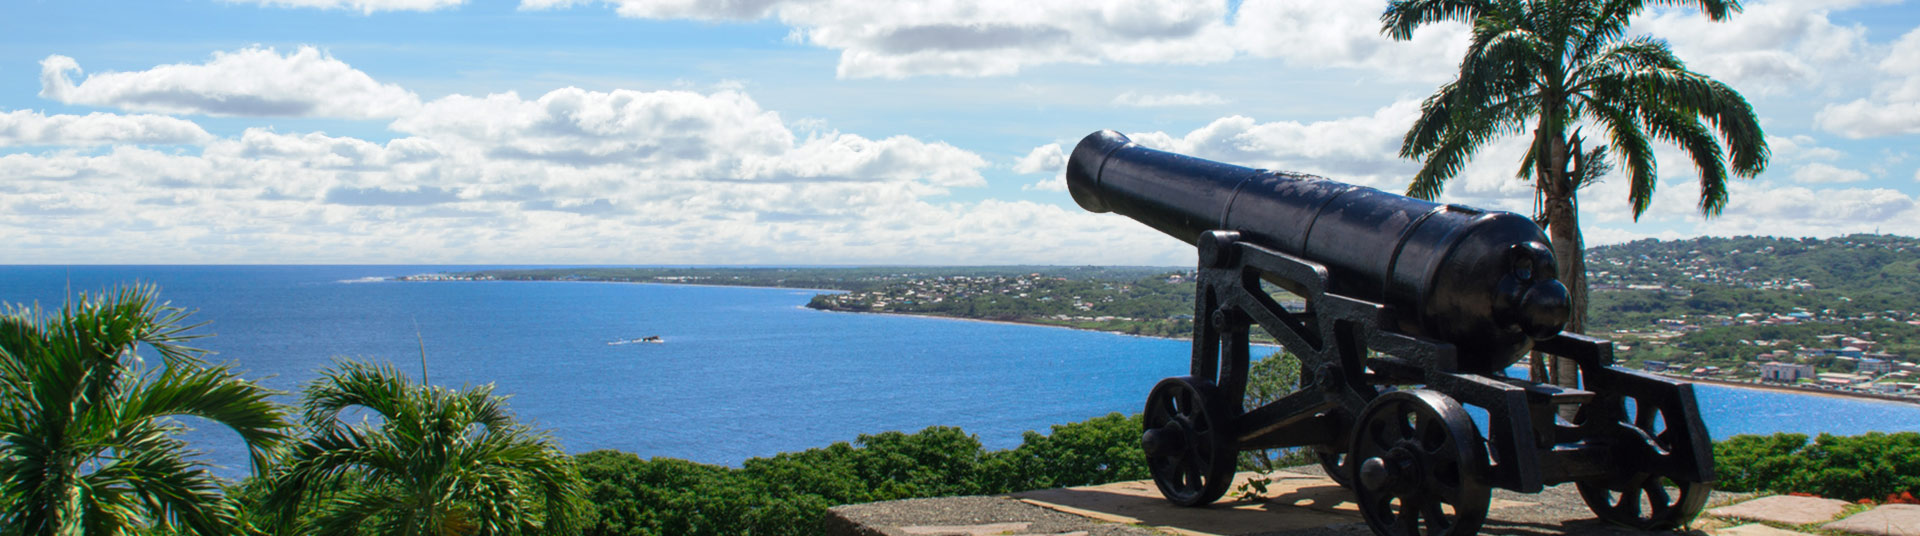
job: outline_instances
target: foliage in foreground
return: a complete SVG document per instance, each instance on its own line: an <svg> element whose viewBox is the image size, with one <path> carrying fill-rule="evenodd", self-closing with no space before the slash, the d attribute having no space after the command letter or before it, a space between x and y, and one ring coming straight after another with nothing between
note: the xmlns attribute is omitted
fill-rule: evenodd
<svg viewBox="0 0 1920 536"><path fill-rule="evenodd" d="M39 310L10 306L0 318L0 535L112 535L154 532L211 535L235 534L241 525L237 511L202 464L187 459L186 443L176 436L185 428L172 417L193 416L230 428L249 444L257 468L264 450L282 438L283 410L268 399L270 392L238 377L230 367L207 367L200 351L183 345L192 338L186 312L158 301L154 286L113 290L100 297L82 296L55 315L43 315ZM166 362L159 370L146 366L136 351L143 345L153 348Z"/></svg>
<svg viewBox="0 0 1920 536"><path fill-rule="evenodd" d="M1716 443L1714 449L1720 489L1735 491L1764 491L1778 493L1806 493L1849 501L1878 500L1905 492L1920 492L1920 432L1868 433L1856 436L1819 435L1811 444L1805 434L1740 435Z"/></svg>
<svg viewBox="0 0 1920 536"><path fill-rule="evenodd" d="M590 500L599 510L598 522L583 533L590 536L695 535L800 535L821 533L825 510L834 505L922 497L1009 493L1019 491L1147 478L1144 457L1138 445L1140 419L1116 413L1077 423L1053 426L1050 436L1028 431L1021 446L1010 450L984 451L977 438L953 427L933 427L911 434L892 432L862 436L855 442L748 460L738 469L667 458L643 459L626 452L596 451L577 456L583 478L589 483Z"/></svg>
<svg viewBox="0 0 1920 536"><path fill-rule="evenodd" d="M266 488L258 503L266 518L276 520L276 534L374 534L420 536L465 535L576 534L589 512L573 462L546 435L518 423L490 385L456 390L416 383L392 367L342 361L305 386L302 409L307 436L280 451L268 479L254 484ZM353 425L344 421L343 412L359 412L375 417Z"/></svg>

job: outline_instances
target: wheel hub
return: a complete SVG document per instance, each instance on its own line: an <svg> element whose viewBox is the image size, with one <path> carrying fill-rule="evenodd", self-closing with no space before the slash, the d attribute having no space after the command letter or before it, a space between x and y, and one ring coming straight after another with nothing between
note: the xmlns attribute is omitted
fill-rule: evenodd
<svg viewBox="0 0 1920 536"><path fill-rule="evenodd" d="M1185 433L1175 422L1170 422L1165 426L1146 431L1143 435L1141 442L1143 450L1148 457L1165 457L1178 455L1184 451L1186 446Z"/></svg>
<svg viewBox="0 0 1920 536"><path fill-rule="evenodd" d="M1407 487L1410 478L1420 474L1418 458L1414 453L1403 446L1397 446L1382 456L1371 457L1361 462L1359 469L1359 477L1362 485L1373 491L1389 491Z"/></svg>

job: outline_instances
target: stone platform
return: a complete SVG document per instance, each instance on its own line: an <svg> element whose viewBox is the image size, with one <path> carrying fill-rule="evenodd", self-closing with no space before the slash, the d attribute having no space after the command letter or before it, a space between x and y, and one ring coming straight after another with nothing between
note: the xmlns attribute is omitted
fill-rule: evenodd
<svg viewBox="0 0 1920 536"><path fill-rule="evenodd" d="M829 534L840 536L1129 536L1162 535L1199 536L1367 536L1371 533L1359 516L1351 494L1310 467L1266 474L1267 492L1253 497L1233 495L1205 508L1182 508L1166 502L1149 480L1092 486L1031 491L1002 497L963 497L907 500L836 507L829 513ZM1869 510L1817 498L1776 496L1757 499L1749 495L1717 493L1709 501L1709 510L1686 531L1699 536L1794 536L1814 531L1871 536L1920 536L1920 505L1887 505ZM1600 522L1587 508L1572 484L1552 487L1538 494L1519 494L1497 489L1481 534L1527 536L1602 536L1648 534ZM1260 475L1240 473L1236 484Z"/></svg>

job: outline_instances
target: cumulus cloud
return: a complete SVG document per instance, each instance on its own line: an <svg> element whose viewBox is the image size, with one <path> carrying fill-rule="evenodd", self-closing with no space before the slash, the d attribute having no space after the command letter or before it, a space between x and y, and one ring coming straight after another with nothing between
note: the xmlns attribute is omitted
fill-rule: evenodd
<svg viewBox="0 0 1920 536"><path fill-rule="evenodd" d="M1235 19L1238 23L1233 34L1237 48L1252 56L1278 58L1297 65L1369 69L1393 78L1427 81L1451 79L1457 72L1456 67L1467 46L1468 33L1464 25L1451 22L1438 23L1417 31L1409 42L1389 40L1380 33L1381 4L1373 2L1305 2L1270 0L1243 2Z"/></svg>
<svg viewBox="0 0 1920 536"><path fill-rule="evenodd" d="M1858 24L1842 24L1832 21L1831 13L1879 1L1778 0L1746 4L1742 12L1721 23L1709 20L1695 7L1657 9L1636 21L1633 30L1667 38L1690 67L1752 94L1778 94L1837 79L1834 72L1855 63L1867 47L1865 28Z"/></svg>
<svg viewBox="0 0 1920 536"><path fill-rule="evenodd" d="M1464 48L1464 29L1456 24L1442 24L1417 36L1413 43L1397 43L1379 37L1378 5L1352 2L1311 3L1258 0L1239 3L1237 14L1226 0L1128 0L1105 2L1062 0L940 0L879 5L855 0L750 0L719 2L636 0L598 0L613 6L619 15L632 18L749 21L773 18L791 27L793 40L841 51L837 74L847 78L928 76L1005 76L1033 66L1066 63L1212 63L1244 55L1285 59L1305 65L1372 68L1390 76L1427 79L1446 74L1427 67L1432 60L1451 65ZM521 9L551 9L593 3L589 0L521 0Z"/></svg>
<svg viewBox="0 0 1920 536"><path fill-rule="evenodd" d="M1067 161L1067 156L1059 144L1048 144L1033 148L1027 155L1014 162L1013 171L1022 174L1051 174L1050 178L1022 186L1022 190L1067 191L1064 172Z"/></svg>
<svg viewBox="0 0 1920 536"><path fill-rule="evenodd" d="M370 14L380 11L432 11L462 5L466 0L226 0L233 3L249 3L269 7L339 9L358 11L364 14Z"/></svg>
<svg viewBox="0 0 1920 536"><path fill-rule="evenodd" d="M531 99L509 94L446 97L393 122L401 137L383 142L317 133L251 128L236 136L207 141L197 154L120 145L98 153L53 150L0 155L0 239L18 262L289 262L980 263L1059 262L1190 265L1192 248L1125 219L1025 201L951 201L949 191L983 185L984 158L945 143L902 136L875 139L830 131L796 136L792 126L739 91L691 92L587 91L565 87Z"/></svg>
<svg viewBox="0 0 1920 536"><path fill-rule="evenodd" d="M1863 181L1868 178L1867 174L1861 171L1837 167L1829 164L1821 163L1813 163L1797 168L1791 176L1795 182L1814 184L1821 183L1846 183Z"/></svg>
<svg viewBox="0 0 1920 536"><path fill-rule="evenodd" d="M67 104L110 107L134 111L222 116L285 117L321 117L359 119L394 117L410 113L421 105L416 95L396 85L379 83L370 76L313 47L304 46L284 56L269 48L254 47L232 52L216 52L207 63L162 65L145 71L96 73L75 84L70 75L82 71L76 59L54 54L42 60L40 96Z"/></svg>
<svg viewBox="0 0 1920 536"><path fill-rule="evenodd" d="M1134 141L1146 146L1251 167L1310 173L1351 183L1389 189L1402 188L1418 167L1418 163L1397 158L1399 145L1406 129L1418 114L1418 100L1403 100L1381 108L1369 115L1314 122L1278 121L1264 123L1250 117L1232 116L1217 119L1202 127L1177 136L1162 132L1128 134Z"/></svg>
<svg viewBox="0 0 1920 536"><path fill-rule="evenodd" d="M1875 67L1883 77L1874 87L1871 96L1844 103L1828 105L1817 114L1816 121L1822 129L1852 138L1861 138L1920 133L1920 28L1908 32L1891 45L1889 52Z"/></svg>
<svg viewBox="0 0 1920 536"><path fill-rule="evenodd" d="M1756 229L1764 229L1766 234L1782 236L1834 236L1852 233L1880 231L1906 235L1920 235L1920 204L1912 197L1895 190L1879 188L1839 188L1775 187L1762 183L1740 183L1730 189L1730 201L1726 211L1719 217L1705 220L1695 227L1696 232L1717 235L1753 234Z"/></svg>
<svg viewBox="0 0 1920 536"><path fill-rule="evenodd" d="M124 115L93 113L84 116L64 114L46 115L35 111L18 110L10 112L0 112L0 147L13 146L95 146L109 144L195 144L210 141L213 137L195 123L175 118L153 115Z"/></svg>
<svg viewBox="0 0 1920 536"><path fill-rule="evenodd" d="M1058 172L1063 169L1067 161L1067 157L1059 144L1047 144L1032 149L1028 154L1015 162L1013 169L1016 173L1029 174Z"/></svg>
<svg viewBox="0 0 1920 536"><path fill-rule="evenodd" d="M1219 105L1229 103L1226 99L1212 93L1203 91L1196 91L1174 94L1145 94L1131 91L1118 94L1113 100L1113 104L1121 106L1150 108L1155 107L1177 107Z"/></svg>

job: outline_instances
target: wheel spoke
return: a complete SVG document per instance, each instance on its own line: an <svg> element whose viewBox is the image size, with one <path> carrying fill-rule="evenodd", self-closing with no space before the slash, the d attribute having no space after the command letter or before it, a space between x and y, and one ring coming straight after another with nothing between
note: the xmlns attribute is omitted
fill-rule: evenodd
<svg viewBox="0 0 1920 536"><path fill-rule="evenodd" d="M1649 509L1649 518L1658 518L1666 514L1673 504L1672 498L1666 490L1662 478L1648 479L1644 487Z"/></svg>
<svg viewBox="0 0 1920 536"><path fill-rule="evenodd" d="M1437 500L1427 503L1421 512L1425 517L1429 535L1438 535L1442 534L1451 527L1451 522L1445 515L1443 504Z"/></svg>
<svg viewBox="0 0 1920 536"><path fill-rule="evenodd" d="M1410 504L1407 497L1400 497L1400 509L1395 520L1395 526L1401 529L1401 534L1412 535L1420 535L1419 526L1420 515L1418 506Z"/></svg>

